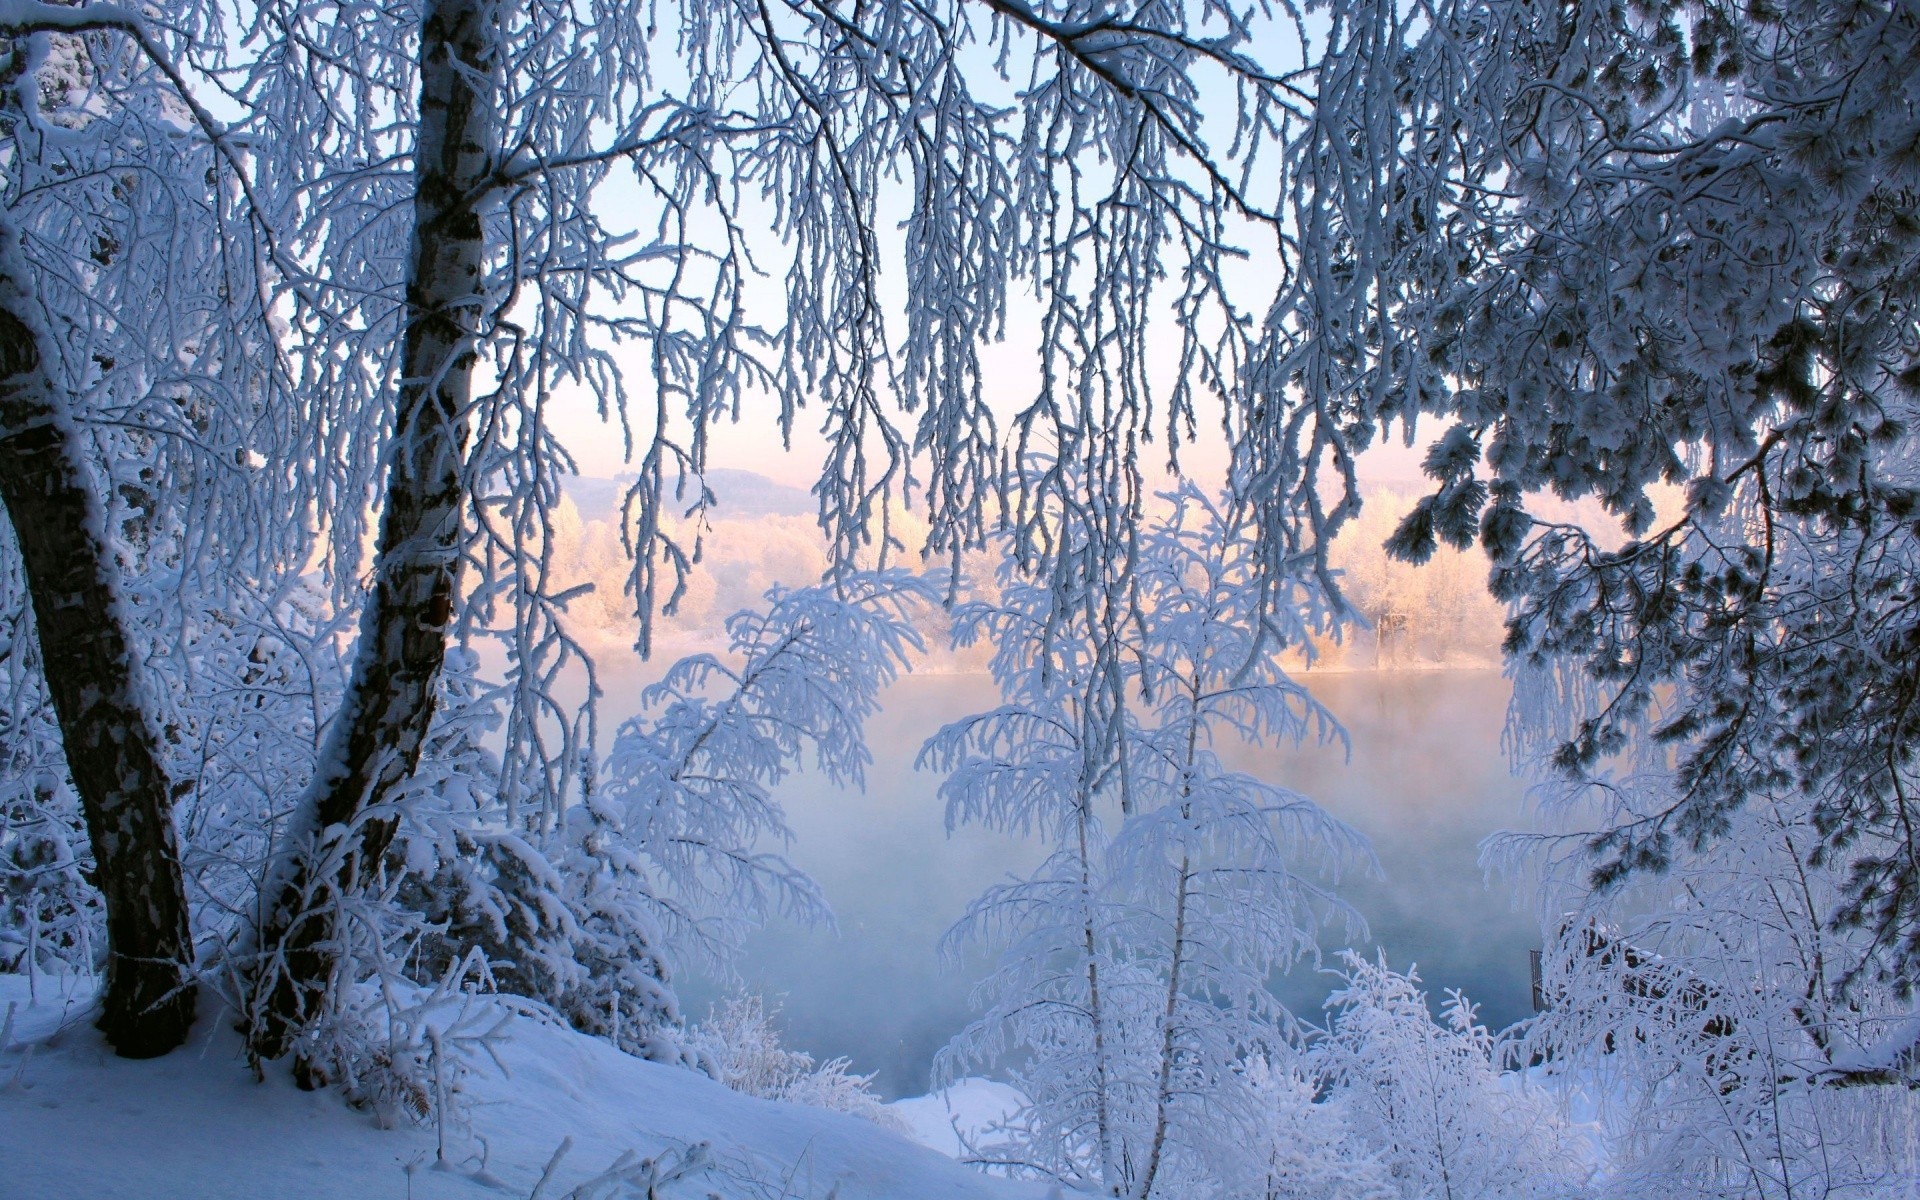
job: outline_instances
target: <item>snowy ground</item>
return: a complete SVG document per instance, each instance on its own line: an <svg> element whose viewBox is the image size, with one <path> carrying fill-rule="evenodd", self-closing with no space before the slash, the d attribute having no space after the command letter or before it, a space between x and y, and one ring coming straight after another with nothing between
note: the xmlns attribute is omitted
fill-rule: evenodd
<svg viewBox="0 0 1920 1200"><path fill-rule="evenodd" d="M572 1143L541 1196L559 1200L630 1152L671 1160L701 1142L710 1143L714 1168L662 1190L661 1196L880 1200L1040 1200L1049 1190L983 1177L927 1148L858 1118L745 1097L690 1071L644 1063L589 1038L524 1017L511 1018L498 1052L506 1074L490 1064L474 1069L462 1084L469 1128L448 1128L445 1161L436 1153L442 1131L431 1125L382 1130L370 1115L348 1108L335 1092L302 1093L280 1069L255 1084L226 1021L206 1016L187 1047L161 1060L133 1063L113 1057L86 1019L84 997L41 979L39 1004L29 1004L26 979L0 975L0 1026L12 1012L12 1029L0 1055L0 1194L26 1199L273 1200L284 1197L420 1200L531 1195L561 1144ZM989 1119L1008 1098L994 1085L971 1080L954 1090L954 1108L968 1127ZM929 1097L895 1106L908 1123L954 1145L943 1099ZM584 1194L611 1198L646 1193L611 1187Z"/></svg>
<svg viewBox="0 0 1920 1200"><path fill-rule="evenodd" d="M1023 1102L1022 1094L1010 1085L980 1078L966 1078L930 1095L899 1100L885 1106L904 1123L915 1141L953 1157L959 1157L963 1151L963 1138L991 1137L993 1127L1011 1117Z"/></svg>

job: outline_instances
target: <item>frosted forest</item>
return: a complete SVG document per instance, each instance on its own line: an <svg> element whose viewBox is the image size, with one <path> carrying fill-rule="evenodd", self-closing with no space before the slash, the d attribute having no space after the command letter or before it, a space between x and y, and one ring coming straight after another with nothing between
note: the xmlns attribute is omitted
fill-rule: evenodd
<svg viewBox="0 0 1920 1200"><path fill-rule="evenodd" d="M1920 1175L1920 2L1859 0L0 0L0 1192L17 1196L1302 1200L1915 1200ZM830 837L944 929L874 955L940 954L965 1011L931 1014L910 1089L794 1032L755 964L816 929L854 946L878 928L810 872L797 791L842 816ZM1406 871L1428 920L1462 896L1524 929L1527 1004L1497 1018L1372 899ZM1467 709L1489 709L1498 732L1461 749L1524 796L1457 861L1426 840L1420 755ZM1374 734L1338 698L1472 665L1491 696ZM1374 823L1294 766L1310 754L1394 762L1396 817ZM823 1006L862 1022L923 1004L905 968L832 984ZM964 846L997 847L958 896L943 865Z"/></svg>

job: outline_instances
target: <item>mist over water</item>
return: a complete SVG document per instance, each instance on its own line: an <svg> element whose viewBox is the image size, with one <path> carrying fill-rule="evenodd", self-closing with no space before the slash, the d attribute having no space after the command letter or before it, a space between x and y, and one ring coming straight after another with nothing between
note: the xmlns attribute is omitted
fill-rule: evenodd
<svg viewBox="0 0 1920 1200"><path fill-rule="evenodd" d="M991 681L980 675L912 676L890 688L868 733L874 759L865 793L842 791L811 772L793 776L777 791L797 837L789 856L819 881L838 918L838 934L777 921L750 937L740 969L743 984L779 1006L787 1043L822 1058L846 1056L889 1097L925 1092L933 1056L973 1015L967 991L991 964L943 962L938 939L984 887L1029 870L1042 858L1039 845L970 827L946 834L936 775L912 770L920 745L941 724L998 703ZM1305 680L1345 726L1353 742L1350 762L1339 744L1282 748L1222 747L1227 762L1313 799L1369 838L1386 874L1382 880L1343 877L1337 889L1367 919L1372 937L1361 949L1383 948L1396 970L1416 963L1433 1000L1446 988L1462 988L1495 1029L1528 1014L1527 950L1539 944L1533 917L1515 909L1507 883L1484 884L1476 844L1490 832L1525 825L1524 784L1508 774L1499 743L1509 686L1493 669L1311 674ZM1317 1023L1334 978L1305 963L1276 987L1296 1015ZM697 1020L726 989L709 978L679 980L687 1015ZM1323 930L1324 967L1348 944L1343 929Z"/></svg>
<svg viewBox="0 0 1920 1200"><path fill-rule="evenodd" d="M1529 826L1525 781L1510 774L1500 743L1510 687L1497 669L1311 674L1304 680L1347 729L1353 746L1350 760L1338 745L1222 749L1225 762L1308 796L1367 836L1381 865L1383 878L1343 878L1337 890L1368 922L1370 939L1358 947L1370 955L1382 949L1395 970L1415 965L1433 1002L1448 988L1459 988L1478 1005L1483 1022L1497 1029L1531 1014L1527 951L1540 945L1534 914L1514 902L1514 889L1506 879L1487 879L1478 865L1480 841L1496 831ZM1296 970L1277 990L1297 1015L1316 1020L1332 979L1309 970ZM1331 930L1321 938L1327 952L1344 948Z"/></svg>

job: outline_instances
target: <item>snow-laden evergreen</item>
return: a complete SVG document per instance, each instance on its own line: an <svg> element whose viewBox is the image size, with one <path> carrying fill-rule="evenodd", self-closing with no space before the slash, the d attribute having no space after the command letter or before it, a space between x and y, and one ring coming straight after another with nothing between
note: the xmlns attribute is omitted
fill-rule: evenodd
<svg viewBox="0 0 1920 1200"><path fill-rule="evenodd" d="M1442 3L1414 18L1391 0L1331 5L1312 136L1298 147L1313 179L1295 193L1303 266L1269 342L1271 378L1366 428L1439 416L1425 464L1432 488L1395 534L1394 549L1417 562L1439 542L1487 548L1496 596L1512 604L1508 652L1578 669L1552 677L1576 683L1556 699L1554 770L1611 788L1604 761L1641 737L1672 747L1676 784L1627 801L1636 816L1595 834L1595 865L1607 878L1666 869L1735 827L1732 814L1752 799L1800 792L1819 835L1799 850L1810 871L1842 859L1849 875L1831 921L1866 929L1886 952L1870 970L1909 979L1920 960L1920 854L1913 811L1919 625L1911 585L1917 559L1915 426L1920 425L1920 221L1920 12L1904 0L1746 4L1710 0ZM1273 403L1240 452L1256 466L1296 440L1290 405ZM1606 517L1568 520L1558 499L1594 500Z"/></svg>

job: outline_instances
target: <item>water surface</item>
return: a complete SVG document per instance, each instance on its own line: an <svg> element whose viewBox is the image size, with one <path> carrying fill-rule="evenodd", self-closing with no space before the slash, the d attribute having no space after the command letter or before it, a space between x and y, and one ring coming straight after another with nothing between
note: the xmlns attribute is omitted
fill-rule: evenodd
<svg viewBox="0 0 1920 1200"><path fill-rule="evenodd" d="M780 1004L788 1042L822 1057L846 1056L890 1097L924 1092L933 1054L973 1016L967 992L985 964L945 964L936 950L937 939L982 889L1039 862L1039 846L974 828L945 833L935 776L911 769L919 746L940 724L996 704L994 688L983 675L906 678L888 692L868 738L876 757L865 793L847 793L809 772L794 776L778 791L798 838L790 856L821 883L838 917L838 934L777 922L751 937L741 969L746 985ZM1527 950L1538 943L1533 919L1514 907L1506 884L1484 884L1476 844L1489 833L1525 823L1523 784L1509 775L1498 743L1509 689L1496 670L1313 674L1306 682L1346 726L1353 745L1350 761L1340 746L1227 750L1228 763L1308 796L1371 838L1386 878L1342 880L1340 892L1371 925L1366 954L1383 947L1396 969L1415 963L1436 1001L1442 988L1463 988L1493 1028L1527 1015ZM1297 1015L1316 1021L1334 978L1305 964L1277 986ZM712 980L683 979L681 990L691 1016L700 1016L717 991ZM1323 935L1328 967L1345 941L1336 929Z"/></svg>

